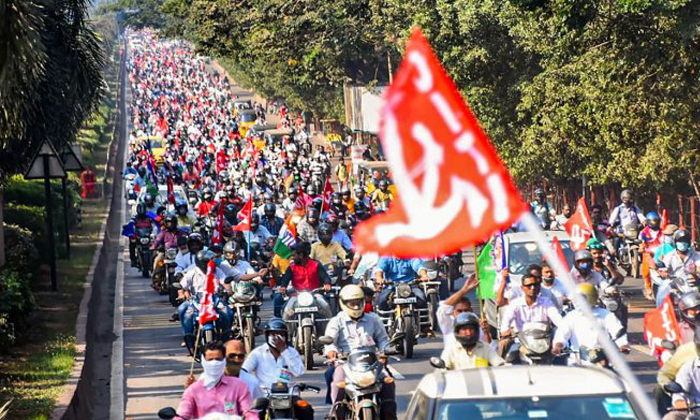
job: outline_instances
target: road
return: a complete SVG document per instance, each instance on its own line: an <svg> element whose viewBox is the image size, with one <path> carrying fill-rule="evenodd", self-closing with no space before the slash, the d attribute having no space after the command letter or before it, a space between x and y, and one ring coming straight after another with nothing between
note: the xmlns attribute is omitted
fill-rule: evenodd
<svg viewBox="0 0 700 420"><path fill-rule="evenodd" d="M175 310L168 301L166 296L160 296L150 288L150 279L143 279L137 271L129 266L128 248L123 247L117 267L115 325L116 340L112 358L112 404L111 419L153 419L160 408L171 406L176 407L184 389L183 385L191 367L191 361L181 344L182 340L179 323L169 321ZM631 308L630 313L629 333L633 348L632 353L626 356L633 369L650 393L656 371L656 363L648 354L641 335L643 313L652 306L641 298L639 280L629 279L622 289L627 293ZM421 339L412 360L391 361L391 366L396 378L399 411L404 413L412 394L423 375L432 370L428 363L429 357L438 356L442 349L442 340L438 337L430 339ZM323 359L318 355L316 361L318 366L313 370L305 373L301 380L325 390ZM323 418L329 408L324 402L324 395L305 395L315 409L317 419ZM265 300L261 317L264 321L272 315L269 291L265 291ZM234 90L242 97L250 97L251 93L238 89ZM466 270L470 273L473 269L473 261L468 257ZM195 374L200 374L201 370L197 364L194 368Z"/></svg>

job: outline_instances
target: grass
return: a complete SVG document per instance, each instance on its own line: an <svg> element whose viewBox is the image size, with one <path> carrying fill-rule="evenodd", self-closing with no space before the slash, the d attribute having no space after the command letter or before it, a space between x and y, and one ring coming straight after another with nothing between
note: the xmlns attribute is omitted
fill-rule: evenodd
<svg viewBox="0 0 700 420"><path fill-rule="evenodd" d="M6 419L21 420L44 420L48 419L71 371L76 353L75 340L75 324L80 303L84 290L84 283L98 242L100 227L107 213L107 202L100 198L84 200L82 206L82 226L71 230L71 260L57 260L58 292L51 292L47 266L41 267L32 285L37 307L31 315L29 322L30 328L15 348L3 351L4 355L0 359L0 420L3 406L11 400ZM116 102L116 88L111 86L100 110L103 114L96 117L81 130L78 142L83 148L83 161L85 165L93 167L98 178L98 184L102 182L110 138L114 125L114 115L112 111ZM105 76L111 85L115 85L117 74L115 69L110 69ZM82 139L90 139L83 143Z"/></svg>

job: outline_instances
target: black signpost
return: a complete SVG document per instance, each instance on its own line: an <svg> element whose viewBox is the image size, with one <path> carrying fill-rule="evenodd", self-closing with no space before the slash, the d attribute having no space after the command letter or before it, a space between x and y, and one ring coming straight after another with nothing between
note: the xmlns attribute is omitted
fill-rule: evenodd
<svg viewBox="0 0 700 420"><path fill-rule="evenodd" d="M73 147L67 144L61 149L60 157L64 171L69 172L82 172L84 168L78 155ZM66 258L71 259L69 224L69 217L68 213L69 207L69 203L67 191L67 174L62 179L63 209L65 234Z"/></svg>
<svg viewBox="0 0 700 420"><path fill-rule="evenodd" d="M66 174L60 158L55 149L49 140L45 140L35 155L27 171L23 177L28 180L33 179L44 179L46 206L47 237L49 242L51 281L51 287L52 291L57 291L56 258L54 236L50 179L55 178L65 178Z"/></svg>

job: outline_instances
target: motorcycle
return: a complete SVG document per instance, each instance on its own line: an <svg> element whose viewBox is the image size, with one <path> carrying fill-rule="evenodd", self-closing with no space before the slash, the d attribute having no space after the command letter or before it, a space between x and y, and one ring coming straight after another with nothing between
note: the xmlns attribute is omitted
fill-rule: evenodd
<svg viewBox="0 0 700 420"><path fill-rule="evenodd" d="M247 281L239 281L232 283L232 294L229 298L228 303L232 307L234 312L233 327L233 336L243 341L247 353L249 354L255 347L255 324L259 321L255 314L255 309L263 303L257 300L257 291L251 282Z"/></svg>
<svg viewBox="0 0 700 420"><path fill-rule="evenodd" d="M429 261L424 264L430 281L422 281L417 284L423 291L426 297L428 308L428 317L427 322L432 332L439 332L440 330L437 317L437 311L440 299L440 289L446 279L439 277L438 263L433 261Z"/></svg>
<svg viewBox="0 0 700 420"><path fill-rule="evenodd" d="M461 269L463 265L462 252L459 251L452 254L441 257L438 262L438 271L445 277L449 293L455 293L455 282L461 275Z"/></svg>
<svg viewBox="0 0 700 420"><path fill-rule="evenodd" d="M195 339L199 337L199 344L192 344L186 340L185 341L187 347L190 355L194 356L196 361L199 361L202 353L202 350L207 343L219 340L223 335L216 319L209 321L203 325L199 325L199 317L201 310L200 298L199 293L190 297L191 308L194 312L192 319L195 326L195 332L199 328L201 331L196 332ZM213 294L213 307L217 308L221 299L218 294ZM181 285L178 282L174 283L174 288L181 289ZM195 347L196 347L197 354L195 354Z"/></svg>
<svg viewBox="0 0 700 420"><path fill-rule="evenodd" d="M376 352L367 350L356 350L347 355L341 355L340 359L335 362L337 367L345 372L345 381L337 386L344 389L344 398L335 402L327 418L340 420L349 419L374 420L380 419L381 393L382 384L394 382L391 375L383 375L385 364L380 361ZM330 345L334 340L330 337L321 337L320 341L325 345Z"/></svg>
<svg viewBox="0 0 700 420"><path fill-rule="evenodd" d="M137 244L136 253L138 266L144 278L149 278L149 276L153 262L152 250L150 248L153 239L152 236L152 229L136 229L136 240Z"/></svg>
<svg viewBox="0 0 700 420"><path fill-rule="evenodd" d="M302 383L290 384L286 382L276 382L271 388L261 387L266 396L257 398L252 405L251 410L261 411L265 413L260 418L271 419L295 419L299 417L295 414L296 407L309 407L309 402L300 398L300 393L306 391L312 391L318 394L320 392L320 388Z"/></svg>
<svg viewBox="0 0 700 420"><path fill-rule="evenodd" d="M506 358L506 362L514 364L543 365L551 364L554 359L552 352L552 329L550 323L538 322L528 322L523 325L522 330L518 332L515 342L510 348Z"/></svg>
<svg viewBox="0 0 700 420"><path fill-rule="evenodd" d="M641 255L639 251L639 246L640 242L639 238L639 230L637 225L633 223L624 226L620 236L619 248L617 254L619 260L619 264L625 271L628 275L635 278L639 278L641 263Z"/></svg>
<svg viewBox="0 0 700 420"><path fill-rule="evenodd" d="M686 412L688 413L687 420L696 419L700 417L700 405L696 404L687 391L677 382L672 381L663 386L664 391L671 395L676 394L683 394L683 398L686 404L685 404L687 408L683 409L673 408L669 408L669 412L675 411Z"/></svg>
<svg viewBox="0 0 700 420"><path fill-rule="evenodd" d="M171 286L175 281L175 272L177 265L175 259L177 255L177 248L170 248L165 251L163 259L156 265L153 275L153 283L157 292L162 295L169 294L171 304L175 305L176 303L177 294L173 295L173 291Z"/></svg>
<svg viewBox="0 0 700 420"><path fill-rule="evenodd" d="M240 416L236 415L231 415L223 413L211 413L202 417L198 420L240 420L245 417L248 412L259 410L259 408L255 406L255 401L254 404ZM168 420L174 419L176 417L181 417L173 407L165 407L158 411L157 415L159 419Z"/></svg>
<svg viewBox="0 0 700 420"><path fill-rule="evenodd" d="M291 341L302 356L307 370L312 370L314 366L313 359L314 353L321 354L321 347L317 340L321 333L325 332L325 326L332 316L330 307L321 294L325 292L322 287L311 291L300 292L294 297L288 297L295 291L289 288L285 297L287 301L283 313L283 318L286 323L294 325L290 329Z"/></svg>
<svg viewBox="0 0 700 420"><path fill-rule="evenodd" d="M391 309L384 311L377 308L377 312L384 325L387 330L389 336L392 341L399 336L404 337L399 344L398 352L410 360L413 356L413 350L422 327L427 321L421 322L421 319L427 318L428 309L417 309L417 298L413 292L412 285L421 283L419 282L395 283L389 280L385 280L384 287L392 287L395 289L389 294L387 302Z"/></svg>

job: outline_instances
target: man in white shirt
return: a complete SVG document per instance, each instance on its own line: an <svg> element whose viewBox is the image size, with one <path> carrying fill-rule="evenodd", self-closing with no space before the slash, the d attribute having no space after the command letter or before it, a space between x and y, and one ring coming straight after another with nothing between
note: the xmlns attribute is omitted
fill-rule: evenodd
<svg viewBox="0 0 700 420"><path fill-rule="evenodd" d="M281 318L271 318L265 326L265 334L266 342L253 350L243 364L243 369L250 373L254 373L260 382L261 387L269 388L277 382L290 382L295 378L302 375L305 369L303 361L296 349L287 345L287 326Z"/></svg>
<svg viewBox="0 0 700 420"><path fill-rule="evenodd" d="M554 270L545 262L543 262L542 269L542 292L548 291L554 299L553 303L555 303L561 312L564 303L569 300L568 293L563 283L560 279L555 278Z"/></svg>
<svg viewBox="0 0 700 420"><path fill-rule="evenodd" d="M700 357L695 357L683 364L678 371L675 377L675 382L680 385L685 393L673 394L672 398L673 407L680 411L671 411L663 417L663 420L684 420L688 415L686 397L692 405L697 405L700 401ZM700 348L699 334L695 333L694 341L696 348Z"/></svg>
<svg viewBox="0 0 700 420"><path fill-rule="evenodd" d="M451 346L458 344L454 336L454 320L460 313L472 312L471 303L466 294L478 286L478 282L475 272L468 278L460 289L443 301L439 303L437 311L437 318L440 329L443 336L444 348L443 353ZM489 341L488 333L479 335L482 339L486 336Z"/></svg>

